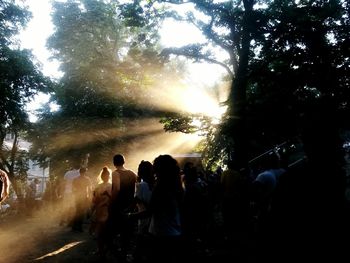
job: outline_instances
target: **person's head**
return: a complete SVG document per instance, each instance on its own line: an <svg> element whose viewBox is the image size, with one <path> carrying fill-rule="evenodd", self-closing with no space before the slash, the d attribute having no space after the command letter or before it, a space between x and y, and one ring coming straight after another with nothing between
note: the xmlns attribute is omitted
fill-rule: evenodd
<svg viewBox="0 0 350 263"><path fill-rule="evenodd" d="M171 183L175 182L180 179L180 169L177 162L174 158L169 155L160 155L154 160L153 165L155 174L158 182L163 183Z"/></svg>
<svg viewBox="0 0 350 263"><path fill-rule="evenodd" d="M101 172L101 180L104 182L108 182L110 178L110 172L107 166L103 167L103 168Z"/></svg>
<svg viewBox="0 0 350 263"><path fill-rule="evenodd" d="M185 174L186 172L191 170L194 166L193 162L187 162L184 164L183 171Z"/></svg>
<svg viewBox="0 0 350 263"><path fill-rule="evenodd" d="M149 161L146 161L142 160L138 167L138 177L144 181L148 182L152 182L154 181L154 177L153 166Z"/></svg>
<svg viewBox="0 0 350 263"><path fill-rule="evenodd" d="M193 182L197 181L198 177L197 169L196 168L192 162L186 162L183 169L184 177L185 182L189 183L193 183Z"/></svg>
<svg viewBox="0 0 350 263"><path fill-rule="evenodd" d="M87 171L87 168L83 168L85 167L79 169L80 176L81 175L85 175Z"/></svg>
<svg viewBox="0 0 350 263"><path fill-rule="evenodd" d="M75 160L73 161L72 162L72 168L73 170L77 170L80 169L81 166L80 161Z"/></svg>
<svg viewBox="0 0 350 263"><path fill-rule="evenodd" d="M123 166L125 162L124 156L120 154L116 154L113 158L113 164L116 166Z"/></svg>

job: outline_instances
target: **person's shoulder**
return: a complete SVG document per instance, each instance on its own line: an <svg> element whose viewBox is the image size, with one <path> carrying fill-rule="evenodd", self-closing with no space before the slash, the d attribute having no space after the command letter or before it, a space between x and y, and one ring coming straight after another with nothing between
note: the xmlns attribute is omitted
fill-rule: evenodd
<svg viewBox="0 0 350 263"><path fill-rule="evenodd" d="M76 177L80 175L79 171L77 170L69 170L64 174L64 178L67 179L71 179Z"/></svg>
<svg viewBox="0 0 350 263"><path fill-rule="evenodd" d="M137 175L134 171L129 169L129 171L128 169L129 173L136 177L137 177Z"/></svg>
<svg viewBox="0 0 350 263"><path fill-rule="evenodd" d="M268 177L274 176L274 175L270 170L266 170L258 174L255 180L255 181L259 181L264 179Z"/></svg>
<svg viewBox="0 0 350 263"><path fill-rule="evenodd" d="M117 171L119 170L115 170L112 172L112 176L118 176L121 174Z"/></svg>
<svg viewBox="0 0 350 263"><path fill-rule="evenodd" d="M0 177L1 181L8 181L8 176L6 172L0 169Z"/></svg>
<svg viewBox="0 0 350 263"><path fill-rule="evenodd" d="M129 169L125 169L123 170L119 170L123 173L124 172L126 174L130 176L132 176L136 178L137 176L135 172L133 170Z"/></svg>

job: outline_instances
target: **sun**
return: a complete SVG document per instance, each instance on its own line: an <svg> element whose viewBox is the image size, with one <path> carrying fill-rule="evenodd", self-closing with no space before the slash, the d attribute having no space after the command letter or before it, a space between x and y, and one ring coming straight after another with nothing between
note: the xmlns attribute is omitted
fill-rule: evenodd
<svg viewBox="0 0 350 263"><path fill-rule="evenodd" d="M210 117L214 122L218 123L221 119L222 115L226 112L227 107L221 105L220 101L215 98L209 94L198 88L194 87L187 87L187 91L184 92L182 98L182 105L184 110L192 114L198 114L202 115L206 117Z"/></svg>

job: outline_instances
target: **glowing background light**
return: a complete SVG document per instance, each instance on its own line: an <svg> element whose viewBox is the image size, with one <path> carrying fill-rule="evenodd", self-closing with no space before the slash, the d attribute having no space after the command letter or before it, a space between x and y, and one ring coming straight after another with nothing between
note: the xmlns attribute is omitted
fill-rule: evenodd
<svg viewBox="0 0 350 263"><path fill-rule="evenodd" d="M147 107L151 103L152 108L164 111L197 114L212 118L212 124L218 124L227 107L222 107L221 103L226 100L228 88L226 84L217 84L225 72L221 66L204 63L193 63L186 65L188 72L181 84L172 84L172 78L177 76L164 76L166 85L154 87L147 91L149 96L137 101L138 105ZM123 153L131 157L128 164L131 168L136 169L139 161L143 159L152 160L161 153L191 152L202 138L196 135L165 133L163 128L158 119L147 119L139 121L135 124L125 121L125 129L121 130L116 127L109 127L103 130L85 129L78 131L68 131L57 135L51 140L49 151L64 150L70 147L79 147L106 139L105 143L108 144L108 138L122 138L126 136L134 136L135 140L126 144L127 152ZM34 54L42 64L44 74L53 77L59 78L62 73L58 71L58 62L49 60L50 54L45 46L48 36L53 33L54 28L51 22L51 1L41 1L29 0L25 2L33 14L33 18L24 32L20 36L22 47L32 49ZM205 38L198 29L191 25L170 19L166 19L160 31L162 46L181 46L191 43L203 43ZM50 98L46 95L40 95L31 103L27 105L33 122L36 118L32 113ZM83 124L85 120L77 120L77 125ZM51 105L52 110L58 110L57 105ZM195 120L193 125L200 126L199 122ZM219 53L215 54L222 57L225 55ZM110 165L110 159L105 162ZM194 8L186 5L186 8ZM118 147L114 151L119 152ZM111 92L110 96L115 96ZM102 166L97 169L102 169Z"/></svg>

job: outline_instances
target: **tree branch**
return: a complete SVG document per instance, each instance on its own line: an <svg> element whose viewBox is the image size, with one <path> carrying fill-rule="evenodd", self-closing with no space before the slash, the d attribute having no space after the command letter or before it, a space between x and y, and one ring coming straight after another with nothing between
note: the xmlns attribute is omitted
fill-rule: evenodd
<svg viewBox="0 0 350 263"><path fill-rule="evenodd" d="M183 56L189 58L195 59L195 60L199 61L201 60L206 61L212 64L216 64L222 66L227 72L232 78L234 75L230 68L224 63L208 57L202 54L201 54L196 45L189 45L191 46L186 46L178 48L172 47L163 49L160 55L165 57L170 55L171 54L179 56Z"/></svg>

